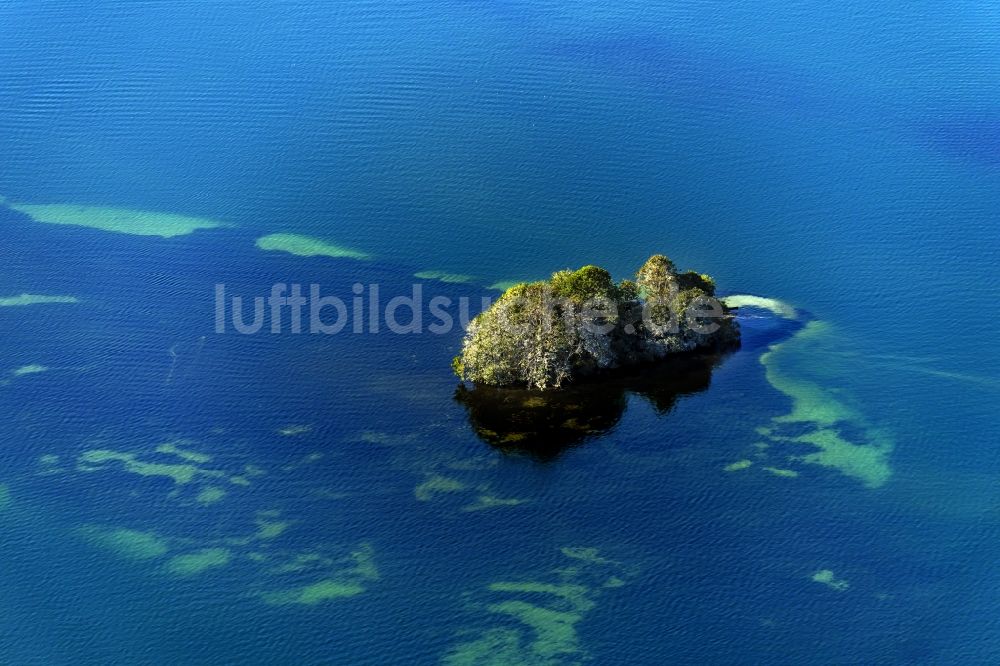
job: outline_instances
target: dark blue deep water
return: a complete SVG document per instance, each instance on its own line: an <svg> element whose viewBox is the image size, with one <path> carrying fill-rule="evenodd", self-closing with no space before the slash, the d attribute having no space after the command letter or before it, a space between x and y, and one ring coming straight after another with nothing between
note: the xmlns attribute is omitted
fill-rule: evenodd
<svg viewBox="0 0 1000 666"><path fill-rule="evenodd" d="M3 664L794 664L984 664L1000 662L1000 358L995 350L1000 294L1000 13L984 2L567 2L504 0L305 2L11 0L0 5L0 658ZM626 278L654 251L714 276L722 292L773 298L783 313L743 307L744 348L700 370L679 394L629 392L586 409L609 413L606 431L543 457L494 448L477 436L478 418L457 401L449 364L463 332L294 334L215 332L215 284L248 302L278 283L317 284L351 304L352 286L378 284L384 302L421 284L427 296L496 297L497 283L545 276L556 269L596 262ZM269 234L293 234L354 250L356 256L306 256L256 247ZM206 229L177 228L162 213L198 218Z"/></svg>

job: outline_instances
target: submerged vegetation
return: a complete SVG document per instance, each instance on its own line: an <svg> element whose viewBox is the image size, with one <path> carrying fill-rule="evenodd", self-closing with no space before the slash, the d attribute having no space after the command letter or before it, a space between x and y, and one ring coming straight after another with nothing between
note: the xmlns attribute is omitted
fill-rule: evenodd
<svg viewBox="0 0 1000 666"><path fill-rule="evenodd" d="M442 663L451 666L487 664L506 666L578 664L592 659L581 638L580 625L596 607L605 593L623 587L637 573L634 568L602 556L595 547L563 547L560 553L566 558L564 565L536 579L503 580L489 583L480 594L485 600L474 605L493 620L464 633L465 639L452 648L443 658Z"/></svg>
<svg viewBox="0 0 1000 666"><path fill-rule="evenodd" d="M546 281L516 284L508 289L493 305L471 322L463 343L462 353L453 360L453 369L461 379L487 386L515 386L540 389L556 388L601 371L652 362L680 352L731 347L739 343L739 328L729 308L714 298L715 284L709 276L691 272L679 273L672 261L662 255L654 255L637 271L636 280L614 281L607 270L590 264L574 271L559 270Z"/></svg>
<svg viewBox="0 0 1000 666"><path fill-rule="evenodd" d="M780 477L795 478L805 472L801 464L817 465L834 469L870 488L883 487L892 476L890 457L894 447L894 438L890 432L872 423L845 383L853 373L864 368L848 366L850 340L840 334L827 322L811 319L792 305L776 299L740 294L723 298L729 307L765 310L789 322L794 322L797 328L789 338L769 343L759 358L768 383L790 401L790 412L772 417L768 424L755 429L762 440L754 444L756 451L752 456L759 462L769 461L774 464L760 464L755 469ZM754 465L753 461L743 460L725 467L725 471L740 471Z"/></svg>
<svg viewBox="0 0 1000 666"><path fill-rule="evenodd" d="M889 433L871 424L862 412L850 399L850 395L829 382L839 372L843 372L843 357L834 353L842 350L843 344L825 322L811 321L789 340L773 345L760 358L769 384L792 400L791 412L774 418L769 426L761 427L758 432L775 444L810 445L815 450L794 456L794 461L834 468L872 488L882 487L892 475L889 457L895 444Z"/></svg>

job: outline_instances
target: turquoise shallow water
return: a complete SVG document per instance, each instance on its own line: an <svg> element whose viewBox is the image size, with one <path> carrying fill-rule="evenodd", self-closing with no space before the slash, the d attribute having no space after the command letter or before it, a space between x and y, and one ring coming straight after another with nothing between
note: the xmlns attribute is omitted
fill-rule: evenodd
<svg viewBox="0 0 1000 666"><path fill-rule="evenodd" d="M866 4L540 3L81 3L62 0L0 7L0 192L13 207L0 206L0 435L4 552L0 661L7 663L574 663L992 663L1000 657L997 617L999 367L990 343L997 321L998 114L995 16L976 3L874 7ZM423 279L427 293L480 299L492 284L595 261L624 278L653 251L715 276L722 291L773 297L798 308L794 321L747 307L744 348L686 382L681 395L628 391L595 408L607 430L541 459L495 449L475 434L484 425L457 400L448 365L461 335L219 335L214 332L214 284L240 296L266 295L273 282L317 283L347 300L352 283L379 283L385 298L406 293L424 270L471 277L462 284ZM369 255L369 260L264 252L254 242L272 233L298 233ZM136 225L80 205L167 212L222 224L188 233L183 220L143 216L149 236L120 233Z"/></svg>

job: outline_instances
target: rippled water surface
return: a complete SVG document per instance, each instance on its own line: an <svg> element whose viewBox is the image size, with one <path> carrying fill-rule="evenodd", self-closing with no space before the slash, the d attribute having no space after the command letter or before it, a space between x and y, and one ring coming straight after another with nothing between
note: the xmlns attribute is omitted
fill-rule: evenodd
<svg viewBox="0 0 1000 666"><path fill-rule="evenodd" d="M340 664L993 663L1000 659L997 604L1000 550L1000 365L996 351L1000 190L1000 29L984 4L615 2L103 2L15 1L0 5L0 519L5 535L0 578L0 660L4 663L336 663ZM267 296L274 282L315 284L351 303L353 284L378 284L384 301L413 289L479 304L502 284L594 262L625 278L654 251L716 277L721 292L744 295L742 350L542 403L529 395L458 392L449 365L462 333L308 335L216 333L216 284L239 297ZM541 450L525 450L524 437L545 440Z"/></svg>

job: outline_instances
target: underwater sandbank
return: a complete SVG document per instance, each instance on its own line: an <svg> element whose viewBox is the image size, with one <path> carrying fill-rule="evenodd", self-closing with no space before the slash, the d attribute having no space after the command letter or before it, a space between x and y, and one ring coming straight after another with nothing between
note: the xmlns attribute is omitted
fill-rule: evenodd
<svg viewBox="0 0 1000 666"><path fill-rule="evenodd" d="M475 277L470 275L450 273L436 270L426 270L415 273L414 277L424 280L434 280L451 284L466 284L474 281Z"/></svg>
<svg viewBox="0 0 1000 666"><path fill-rule="evenodd" d="M80 226L118 233L167 238L189 234L200 229L210 229L227 226L217 220L153 211L145 211L114 207L84 206L72 204L21 204L7 203L9 207L30 217L35 221L48 224Z"/></svg>
<svg viewBox="0 0 1000 666"><path fill-rule="evenodd" d="M67 304L78 303L79 299L73 296L53 295L44 295L24 293L19 295L8 297L0 297L0 307L12 307L45 304Z"/></svg>
<svg viewBox="0 0 1000 666"><path fill-rule="evenodd" d="M303 235L288 233L276 233L257 238L256 245L259 249L267 251L279 251L305 257L323 256L334 258L349 258L359 260L369 260L373 257L366 253L349 248L337 245L315 238Z"/></svg>

